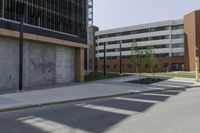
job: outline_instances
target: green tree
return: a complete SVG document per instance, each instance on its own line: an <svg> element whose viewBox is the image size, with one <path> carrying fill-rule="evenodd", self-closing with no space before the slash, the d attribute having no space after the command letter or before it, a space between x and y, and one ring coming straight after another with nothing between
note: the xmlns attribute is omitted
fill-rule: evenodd
<svg viewBox="0 0 200 133"><path fill-rule="evenodd" d="M154 73L154 68L157 64L157 59L155 55L154 47L151 43L151 45L149 45L145 51L145 62L149 67L150 65L151 71L151 73Z"/></svg>
<svg viewBox="0 0 200 133"><path fill-rule="evenodd" d="M144 51L139 48L136 42L132 44L131 52L135 65L136 69L136 73L140 74L139 75L139 79L140 78L141 72L141 68L144 67L144 60L143 62Z"/></svg>

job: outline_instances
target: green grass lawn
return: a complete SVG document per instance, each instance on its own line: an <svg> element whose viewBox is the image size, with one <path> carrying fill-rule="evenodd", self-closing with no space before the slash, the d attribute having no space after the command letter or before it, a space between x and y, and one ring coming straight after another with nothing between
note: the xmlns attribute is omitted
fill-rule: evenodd
<svg viewBox="0 0 200 133"><path fill-rule="evenodd" d="M149 74L145 73L144 75L151 76L164 76L175 77L188 78L195 78L195 74L193 73L161 73Z"/></svg>
<svg viewBox="0 0 200 133"><path fill-rule="evenodd" d="M90 74L85 76L85 81L92 81L104 79L115 78L120 77L129 76L129 74L124 74L120 75L119 73L108 72L107 71L106 76L105 78L103 72L92 72L94 73L90 73ZM141 75L148 76L162 76L173 77L188 78L195 78L195 74L193 73L156 73L152 74L148 73L144 73Z"/></svg>
<svg viewBox="0 0 200 133"><path fill-rule="evenodd" d="M91 81L105 79L113 78L120 77L129 76L127 74L123 74L121 75L118 73L114 73L108 72L106 73L106 77L104 77L104 73L102 72L92 72L94 73L90 73L90 74L85 76L85 81Z"/></svg>

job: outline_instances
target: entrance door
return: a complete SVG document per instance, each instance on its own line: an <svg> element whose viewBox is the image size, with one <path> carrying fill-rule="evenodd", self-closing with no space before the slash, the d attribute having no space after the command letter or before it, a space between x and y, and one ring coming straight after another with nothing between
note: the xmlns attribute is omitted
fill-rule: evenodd
<svg viewBox="0 0 200 133"><path fill-rule="evenodd" d="M173 63L172 66L172 71L184 71L185 67L184 63Z"/></svg>

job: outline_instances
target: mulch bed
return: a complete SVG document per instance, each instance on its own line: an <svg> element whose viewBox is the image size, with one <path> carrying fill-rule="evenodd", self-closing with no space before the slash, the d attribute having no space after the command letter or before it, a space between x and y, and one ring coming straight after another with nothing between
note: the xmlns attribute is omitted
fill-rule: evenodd
<svg viewBox="0 0 200 133"><path fill-rule="evenodd" d="M156 78L142 78L142 79L130 81L128 81L128 83L132 83L141 84L148 84L146 85L151 84L163 81L166 79Z"/></svg>

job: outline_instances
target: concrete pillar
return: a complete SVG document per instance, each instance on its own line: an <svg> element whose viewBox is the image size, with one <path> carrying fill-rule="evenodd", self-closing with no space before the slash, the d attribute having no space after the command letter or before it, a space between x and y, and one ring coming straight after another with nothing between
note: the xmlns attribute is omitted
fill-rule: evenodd
<svg viewBox="0 0 200 133"><path fill-rule="evenodd" d="M75 81L79 82L83 82L84 80L84 48L76 48L75 51Z"/></svg>

